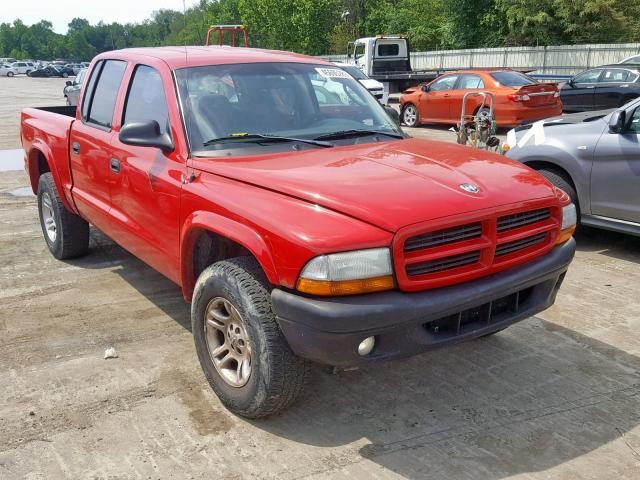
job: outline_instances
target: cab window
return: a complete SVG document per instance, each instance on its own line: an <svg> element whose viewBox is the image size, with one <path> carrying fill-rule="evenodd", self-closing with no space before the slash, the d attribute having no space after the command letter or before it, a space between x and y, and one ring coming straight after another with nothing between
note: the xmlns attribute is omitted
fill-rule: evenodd
<svg viewBox="0 0 640 480"><path fill-rule="evenodd" d="M379 45L378 46L378 56L382 57L385 56L397 56L399 53L399 45L397 44L381 44Z"/></svg>
<svg viewBox="0 0 640 480"><path fill-rule="evenodd" d="M95 87L91 93L91 97L89 101L86 118L86 122L107 128L111 127L114 109L119 89L126 67L126 62L118 60L106 60L99 73Z"/></svg>
<svg viewBox="0 0 640 480"><path fill-rule="evenodd" d="M479 75L462 75L457 88L460 89L477 89L484 88L484 83L482 79Z"/></svg>
<svg viewBox="0 0 640 480"><path fill-rule="evenodd" d="M444 91L453 89L458 77L457 75L449 75L451 76L446 76L439 79L433 82L430 86L430 91Z"/></svg>
<svg viewBox="0 0 640 480"><path fill-rule="evenodd" d="M605 69L603 74L600 80L600 83L622 83L630 81L636 76L629 71L621 69Z"/></svg>
<svg viewBox="0 0 640 480"><path fill-rule="evenodd" d="M139 65L136 69L130 84L123 116L123 124L153 120L159 124L161 133L166 133L169 127L168 120L168 109L162 80L158 71L151 67L144 65Z"/></svg>
<svg viewBox="0 0 640 480"><path fill-rule="evenodd" d="M354 53L354 58L357 59L365 55L365 45L363 44L358 44L355 46Z"/></svg>
<svg viewBox="0 0 640 480"><path fill-rule="evenodd" d="M590 70L582 73L575 77L573 81L575 83L597 83L603 70L597 69L593 69L595 70Z"/></svg>

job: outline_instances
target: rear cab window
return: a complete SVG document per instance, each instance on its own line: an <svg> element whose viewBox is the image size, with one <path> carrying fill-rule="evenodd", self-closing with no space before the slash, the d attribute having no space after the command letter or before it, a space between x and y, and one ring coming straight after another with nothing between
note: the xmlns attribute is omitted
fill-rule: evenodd
<svg viewBox="0 0 640 480"><path fill-rule="evenodd" d="M399 56L399 44L379 44L377 50L377 55L381 57L390 56Z"/></svg>
<svg viewBox="0 0 640 480"><path fill-rule="evenodd" d="M113 114L115 109L115 105L121 82L124 75L127 63L120 60L106 60L100 62L96 66L90 78L84 98L81 112L83 121L88 124L104 129L110 129L112 124Z"/></svg>
<svg viewBox="0 0 640 480"><path fill-rule="evenodd" d="M511 87L521 87L527 85L536 84L537 82L533 79L522 73L514 71L499 71L490 73L490 75L500 86Z"/></svg>

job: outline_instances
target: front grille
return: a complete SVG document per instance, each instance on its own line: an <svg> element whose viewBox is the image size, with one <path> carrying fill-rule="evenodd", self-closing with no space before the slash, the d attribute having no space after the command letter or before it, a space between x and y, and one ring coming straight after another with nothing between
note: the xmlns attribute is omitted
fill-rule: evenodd
<svg viewBox="0 0 640 480"><path fill-rule="evenodd" d="M477 263L480 257L480 251L466 253L409 265L406 268L407 275L412 276L428 274L442 271Z"/></svg>
<svg viewBox="0 0 640 480"><path fill-rule="evenodd" d="M528 261L552 249L561 220L561 209L540 201L528 211L519 211L505 208L502 213L491 216L485 214L481 219L441 225L437 230L430 230L427 223L422 231L415 224L401 230L395 235L393 253L398 286L404 291L418 291L430 288L438 288L487 275L516 265L520 261Z"/></svg>
<svg viewBox="0 0 640 480"><path fill-rule="evenodd" d="M499 322L525 308L528 301L530 299L533 287L530 287L484 304L474 307L428 322L424 326L432 335L445 337L460 334Z"/></svg>
<svg viewBox="0 0 640 480"><path fill-rule="evenodd" d="M472 239L480 237L482 230L482 225L479 223L468 224L440 230L412 237L405 242L404 251L408 252L442 245Z"/></svg>
<svg viewBox="0 0 640 480"><path fill-rule="evenodd" d="M509 254L540 243L545 241L547 234L544 232L532 236L498 245L496 248L495 256L497 257Z"/></svg>
<svg viewBox="0 0 640 480"><path fill-rule="evenodd" d="M513 214L500 217L497 222L497 231L502 232L539 222L548 219L551 215L549 208L539 209L526 212L520 212Z"/></svg>

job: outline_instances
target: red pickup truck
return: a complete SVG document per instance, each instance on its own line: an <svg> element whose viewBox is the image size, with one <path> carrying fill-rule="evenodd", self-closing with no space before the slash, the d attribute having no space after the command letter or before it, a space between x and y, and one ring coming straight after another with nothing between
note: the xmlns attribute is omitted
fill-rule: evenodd
<svg viewBox="0 0 640 480"><path fill-rule="evenodd" d="M191 302L192 328L197 353L207 379L223 403L232 411L254 419L286 409L302 389L309 360L343 367L405 356L494 333L550 307L574 254L575 208L566 194L529 168L500 156L461 146L411 138L404 134L393 117L350 75L323 60L289 53L222 47L167 47L116 51L98 55L91 64L77 107L30 108L23 111L21 134L26 166L38 204L44 238L51 253L60 260L88 252L90 224L181 286L186 300Z"/></svg>

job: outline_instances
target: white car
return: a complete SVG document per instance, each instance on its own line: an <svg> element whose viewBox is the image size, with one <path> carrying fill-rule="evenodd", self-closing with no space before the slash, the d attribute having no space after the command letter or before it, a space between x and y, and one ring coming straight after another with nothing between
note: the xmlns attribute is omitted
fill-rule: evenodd
<svg viewBox="0 0 640 480"><path fill-rule="evenodd" d="M335 62L333 63L351 75L356 79L381 103L386 103L383 98L384 92L384 88L382 83L376 80L370 78L356 66L352 64Z"/></svg>
<svg viewBox="0 0 640 480"><path fill-rule="evenodd" d="M16 71L14 69L7 65L0 65L0 76L3 76L12 77L16 75Z"/></svg>
<svg viewBox="0 0 640 480"><path fill-rule="evenodd" d="M626 58L619 62L621 64L640 64L640 55L635 55Z"/></svg>
<svg viewBox="0 0 640 480"><path fill-rule="evenodd" d="M32 71L36 69L35 65L33 64L34 63L17 61L9 66L18 74L23 74L27 75Z"/></svg>

